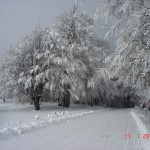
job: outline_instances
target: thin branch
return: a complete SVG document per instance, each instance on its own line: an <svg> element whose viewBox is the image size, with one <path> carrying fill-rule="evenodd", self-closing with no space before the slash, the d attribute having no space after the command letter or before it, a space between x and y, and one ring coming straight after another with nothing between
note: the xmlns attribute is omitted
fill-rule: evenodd
<svg viewBox="0 0 150 150"><path fill-rule="evenodd" d="M148 7L141 3L137 1L131 3L137 3L142 6L146 8L146 9L150 9L150 7Z"/></svg>

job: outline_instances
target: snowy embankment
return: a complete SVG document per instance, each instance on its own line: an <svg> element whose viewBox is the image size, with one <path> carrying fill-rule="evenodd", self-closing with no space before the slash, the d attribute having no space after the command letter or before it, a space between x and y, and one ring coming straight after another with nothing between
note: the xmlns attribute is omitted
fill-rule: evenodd
<svg viewBox="0 0 150 150"><path fill-rule="evenodd" d="M130 112L130 113L134 120L139 130L139 134L143 136L146 135L150 136L148 135L150 135L147 128L146 127L143 123L138 116L138 114L133 111ZM143 137L142 142L143 150L150 150L150 142L148 137L147 136L148 139L144 139Z"/></svg>
<svg viewBox="0 0 150 150"><path fill-rule="evenodd" d="M99 110L93 110L85 109L81 110L71 111L68 109L69 110L59 111L49 111L49 114L47 110L42 116L38 115L38 113L31 117L33 118L33 119L29 121L23 122L19 120L15 120L16 122L15 126L8 126L1 129L0 130L0 139L5 139L9 137L20 135L24 135L25 133L30 132L37 129L49 126L49 125L58 123L67 122L74 119L91 114L98 111ZM31 115L33 115L32 113ZM42 113L42 110L41 111Z"/></svg>

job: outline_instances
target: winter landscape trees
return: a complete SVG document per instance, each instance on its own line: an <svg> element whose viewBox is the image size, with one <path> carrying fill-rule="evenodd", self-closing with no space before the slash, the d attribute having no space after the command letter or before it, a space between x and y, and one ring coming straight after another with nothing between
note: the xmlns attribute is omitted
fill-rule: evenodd
<svg viewBox="0 0 150 150"><path fill-rule="evenodd" d="M1 81L1 91L5 92L7 90L11 88L8 93L13 97L14 96L19 98L25 96L33 102L36 110L40 110L39 99L48 93L53 99L59 99L59 105L63 105L65 107L70 107L70 100L75 101L80 101L80 103L85 103L93 105L94 99L98 99L100 91L104 94L99 88L100 83L103 82L99 77L101 69L104 68L104 59L110 52L107 45L106 41L100 40L97 36L94 31L95 27L95 18L91 16L85 12L79 10L76 2L72 8L69 13L65 13L58 17L56 22L53 28L42 29L38 26L33 32L26 36L16 48L12 48L8 56L7 60L3 60L2 65L3 72L1 78L6 74L8 75L4 85ZM9 85L6 89L5 85ZM96 83L100 82L99 85Z"/></svg>
<svg viewBox="0 0 150 150"><path fill-rule="evenodd" d="M141 96L147 94L147 97L149 97L149 54L150 41L149 38L150 27L149 23L150 9L150 2L147 0L139 0L135 1L131 0L117 0L113 1L107 0L103 0L103 4L97 9L96 13L92 16L83 11L79 10L79 6L77 0L69 13L64 13L58 17L56 22L52 28L47 28L43 29L39 26L35 28L33 32L26 36L15 48L11 48L10 52L5 58L1 60L1 83L1 97L16 97L20 100L25 97L27 100L34 104L36 110L40 109L39 101L44 98L56 100L59 102L59 106L68 107L70 106L70 102L93 105L106 104L107 106L126 107L127 97L136 97L136 92ZM106 40L102 40L95 34L95 24L99 10L106 20L111 19L112 27L110 31L106 34L106 38L110 34L114 35L116 39L116 51L110 51Z"/></svg>
<svg viewBox="0 0 150 150"><path fill-rule="evenodd" d="M100 5L95 8L95 13L91 15L83 10L79 3L79 0L75 0L73 7L67 12L61 14L56 19L53 26L47 27L36 26L34 30L21 39L19 43L13 47L11 46L9 51L5 57L0 60L0 116L1 120L0 127L0 145L2 150L9 149L15 150L21 147L24 149L69 149L121 149L149 149L149 134L147 134L149 130L150 104L150 63L149 59L150 41L149 37L150 27L150 4L149 0L101 0ZM31 3L32 12L34 9L34 16L43 21L41 25L44 25L44 19L50 18L52 6L54 2L56 7L59 8L58 2L52 1L48 3L46 1L38 2L33 0L23 3L23 9L27 3L27 8ZM104 39L101 35L105 31L97 31L100 28L95 28L101 23L97 22L99 18L106 23L111 27ZM109 48L108 41L111 45L113 40L116 44L114 50L112 44ZM113 109L116 108L132 108L136 106L134 109ZM40 9L41 3L47 11ZM110 35L114 39L110 42L108 38ZM67 3L69 7L69 2L63 1L64 5ZM104 16L104 19L98 17L98 15ZM38 6L35 12L34 6ZM21 26L22 31L26 29ZM11 31L9 34L8 43L10 37ZM54 8L54 13L58 12ZM92 2L98 4L98 1ZM21 16L19 13L19 21ZM130 138L131 142L127 142ZM15 14L16 19L18 14Z"/></svg>
<svg viewBox="0 0 150 150"><path fill-rule="evenodd" d="M108 0L104 0L103 7L101 7L101 11L103 16L107 19L111 19L112 25L112 29L108 32L107 37L111 32L116 38L116 50L112 55L107 58L109 63L109 69L111 70L112 74L112 78L118 78L118 84L123 83L124 87L126 86L130 86L134 88L136 88L136 92L141 95L146 96L144 97L149 98L149 54L150 56L149 50L150 46L149 42L150 38L149 36L150 28L149 20L150 14L150 2L147 0L118 0L112 1Z"/></svg>

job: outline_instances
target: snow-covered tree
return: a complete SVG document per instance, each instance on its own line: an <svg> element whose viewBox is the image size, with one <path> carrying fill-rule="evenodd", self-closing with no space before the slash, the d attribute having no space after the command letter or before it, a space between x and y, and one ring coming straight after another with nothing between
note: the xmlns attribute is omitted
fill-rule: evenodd
<svg viewBox="0 0 150 150"><path fill-rule="evenodd" d="M38 110L40 109L39 101L43 93L44 87L46 82L43 65L44 61L44 50L43 37L43 33L42 29L38 27L38 28L29 35L21 45L20 47L21 49L21 58L24 59L20 61L20 59L18 60L21 65L22 68L18 67L16 68L20 70L19 71L15 70L17 71L17 75L19 75L18 84L20 83L24 87L26 94L30 96L34 103L35 109ZM22 72L19 72L20 71ZM18 74L19 73L21 74Z"/></svg>
<svg viewBox="0 0 150 150"><path fill-rule="evenodd" d="M104 0L103 6L101 8L102 15L107 19L111 19L112 25L112 29L108 32L107 36L111 33L115 35L116 37L116 50L114 54L110 57L109 56L110 66L110 70L112 71L113 75L114 76L119 77L119 78L118 82L123 83L127 86L132 86L137 88L139 94L139 91L143 91L141 92L142 94L144 90L149 91L148 89L150 84L149 83L149 61L150 51L149 53L150 45L149 43L150 39L150 35L149 37L150 29L150 1L148 0L116 0L112 1L108 0ZM149 95L148 92L147 95Z"/></svg>
<svg viewBox="0 0 150 150"><path fill-rule="evenodd" d="M8 77L6 83L11 83L11 87L14 95L20 97L26 96L33 101L36 110L40 110L39 100L44 94L49 95L54 98L60 99L64 107L70 107L70 99L82 100L82 102L87 103L98 97L98 93L101 90L97 90L102 88L101 94L109 88L106 82L105 86L101 86L100 81L107 76L101 68L105 67L104 59L109 53L107 42L99 39L96 35L94 31L95 27L95 18L87 13L82 11L79 11L77 2L71 10L71 11L60 16L52 29L48 28L44 29L44 30L39 27L23 39L19 45L8 54L9 58L6 63L4 63L5 71L9 70ZM9 64L7 69L6 64L8 63ZM97 81L100 84L96 84ZM109 96L112 94L108 94Z"/></svg>
<svg viewBox="0 0 150 150"><path fill-rule="evenodd" d="M73 89L80 89L79 91L77 90L76 91L77 94L80 99L84 99L85 96L85 102L89 102L87 101L92 99L89 95L89 92L88 83L90 80L97 72L96 70L104 66L103 61L105 57L110 53L107 49L108 48L106 42L98 39L94 32L95 28L95 20L94 16L91 16L87 13L83 11L79 11L78 6L79 5L74 5L74 6L69 13L65 13L59 17L58 18L57 22L54 27L58 32L61 36L61 37L67 41L68 52L71 53L72 57L73 58L84 65L84 70L82 69L79 73L79 68L77 71L76 76L77 74L76 81L76 88Z"/></svg>
<svg viewBox="0 0 150 150"><path fill-rule="evenodd" d="M14 95L22 98L24 94L25 95L32 99L34 103L35 109L38 110L40 109L39 102L40 97L42 96L45 82L45 79L42 71L43 71L42 65L43 63L43 55L39 55L39 52L43 51L42 31L40 27L38 27L29 35L24 38L21 42L16 48L12 48L10 52L6 58L4 63L3 64L3 68L5 68L4 73L6 77L5 86L7 85L9 86L5 89L11 89L13 97Z"/></svg>
<svg viewBox="0 0 150 150"><path fill-rule="evenodd" d="M12 71L13 71L10 67L12 64L12 59L8 54L5 58L1 59L0 66L1 64L0 69L0 86L1 84L0 89L0 94L1 98L3 98L4 103L5 101L5 99L10 98L12 97L13 89L14 82L13 81L13 77L14 76L10 76L10 74L12 75Z"/></svg>

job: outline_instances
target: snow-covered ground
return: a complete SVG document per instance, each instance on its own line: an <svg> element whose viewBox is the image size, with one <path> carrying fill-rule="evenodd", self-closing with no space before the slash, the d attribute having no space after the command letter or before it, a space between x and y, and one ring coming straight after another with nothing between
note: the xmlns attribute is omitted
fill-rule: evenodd
<svg viewBox="0 0 150 150"><path fill-rule="evenodd" d="M35 111L33 106L28 104L23 104L5 103L1 103L0 106L0 120L1 118L0 125L0 139L4 139L13 136L17 136L21 134L25 134L26 132L30 132L37 129L49 126L49 125L63 122L67 121L84 116L96 112L99 107L95 108L94 106L94 108L87 106L75 105L73 104L70 108L66 108L58 107L58 103L51 103L53 104L47 103L43 103L41 106L41 110L39 111Z"/></svg>
<svg viewBox="0 0 150 150"><path fill-rule="evenodd" d="M80 149L85 150L140 150L149 150L150 140L142 138L143 134L148 134L148 130L141 120L137 111L133 109L107 109L99 107L91 107L87 106L73 105L68 109L56 106L58 104L41 104L41 111L34 111L33 106L26 104L22 105L18 104L6 104L2 103L4 104L0 104L0 110L1 128L0 137L1 135L0 144L0 150L18 150L16 149L28 150L76 150ZM126 139L127 134L131 137ZM140 135L140 138L137 136Z"/></svg>

